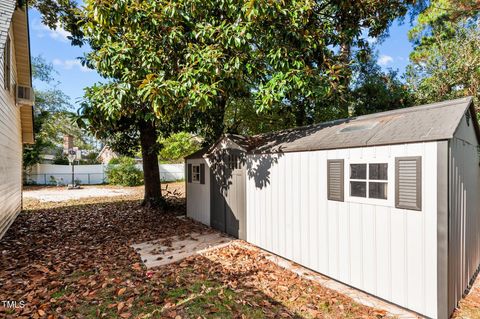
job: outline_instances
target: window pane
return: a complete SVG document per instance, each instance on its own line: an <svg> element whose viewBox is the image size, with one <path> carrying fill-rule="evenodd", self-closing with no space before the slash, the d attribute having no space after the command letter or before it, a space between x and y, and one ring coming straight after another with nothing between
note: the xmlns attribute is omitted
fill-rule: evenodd
<svg viewBox="0 0 480 319"><path fill-rule="evenodd" d="M350 184L350 196L361 197L366 197L366 182L361 182L351 181Z"/></svg>
<svg viewBox="0 0 480 319"><path fill-rule="evenodd" d="M349 171L351 172L350 177L352 179L366 179L366 164L351 164L350 167L351 170Z"/></svg>
<svg viewBox="0 0 480 319"><path fill-rule="evenodd" d="M375 182L370 182L369 185L369 197L372 198L383 199L387 199L387 183Z"/></svg>
<svg viewBox="0 0 480 319"><path fill-rule="evenodd" d="M388 178L388 164L386 163L381 163L377 164L369 164L369 179L382 180L387 180Z"/></svg>

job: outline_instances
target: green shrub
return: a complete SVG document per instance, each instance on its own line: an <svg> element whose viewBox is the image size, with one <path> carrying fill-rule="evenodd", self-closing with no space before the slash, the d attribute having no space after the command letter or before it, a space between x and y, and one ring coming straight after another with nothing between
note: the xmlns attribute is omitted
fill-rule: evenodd
<svg viewBox="0 0 480 319"><path fill-rule="evenodd" d="M120 162L121 158L117 157L115 157L111 159L110 160L108 164L114 165L119 164L120 164Z"/></svg>
<svg viewBox="0 0 480 319"><path fill-rule="evenodd" d="M184 132L180 132L172 135L165 139L160 140L161 145L162 143L162 148L159 154L159 159L161 162L172 163L183 163L184 157L193 153L201 148L201 144L192 134Z"/></svg>
<svg viewBox="0 0 480 319"><path fill-rule="evenodd" d="M135 166L135 160L131 158L126 157L122 157L118 159L118 164L113 164L109 163L106 172L109 184L125 186L137 186L143 184L143 175L142 171Z"/></svg>

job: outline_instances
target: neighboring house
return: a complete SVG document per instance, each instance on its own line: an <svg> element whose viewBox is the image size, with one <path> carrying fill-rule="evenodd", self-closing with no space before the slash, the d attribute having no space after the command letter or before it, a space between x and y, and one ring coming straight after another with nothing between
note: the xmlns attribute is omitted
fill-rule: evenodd
<svg viewBox="0 0 480 319"><path fill-rule="evenodd" d="M113 158L117 158L119 157L117 153L112 150L109 146L105 145L102 149L97 157L97 160L100 162L104 164L108 164Z"/></svg>
<svg viewBox="0 0 480 319"><path fill-rule="evenodd" d="M101 150L97 158L98 161L103 164L108 164L112 159L121 157L120 156L120 155L114 151L107 145L105 145ZM136 164L141 165L143 161L141 157L134 156L136 157L134 157Z"/></svg>
<svg viewBox="0 0 480 319"><path fill-rule="evenodd" d="M3 236L21 209L22 201L22 156L23 144L34 144L33 125L33 115L32 102L33 98L29 47L28 16L26 7L19 7L16 0L0 0L0 135L0 238Z"/></svg>
<svg viewBox="0 0 480 319"><path fill-rule="evenodd" d="M212 147L187 157L187 215L193 218L337 280L431 318L448 318L475 276L480 262L480 206L479 127L471 97L341 120L247 138L227 134Z"/></svg>

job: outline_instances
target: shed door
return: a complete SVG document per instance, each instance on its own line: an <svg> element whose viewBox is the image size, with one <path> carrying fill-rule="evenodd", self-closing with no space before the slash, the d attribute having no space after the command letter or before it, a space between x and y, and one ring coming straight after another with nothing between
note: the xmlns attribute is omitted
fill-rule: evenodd
<svg viewBox="0 0 480 319"><path fill-rule="evenodd" d="M224 184L223 179L218 181L219 177L212 169L211 174L211 216L210 225L214 228L224 232L226 232L225 202L223 192L221 185Z"/></svg>
<svg viewBox="0 0 480 319"><path fill-rule="evenodd" d="M222 157L222 161L212 173L211 179L212 183L211 204L212 202L211 221L211 226L219 230L241 239L246 239L246 218L245 173L245 166L242 159L242 154L235 152L228 152L233 154L226 154Z"/></svg>

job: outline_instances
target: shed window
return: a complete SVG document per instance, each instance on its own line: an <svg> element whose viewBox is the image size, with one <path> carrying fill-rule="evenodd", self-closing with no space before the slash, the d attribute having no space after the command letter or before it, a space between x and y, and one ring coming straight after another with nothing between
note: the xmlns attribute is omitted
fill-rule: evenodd
<svg viewBox="0 0 480 319"><path fill-rule="evenodd" d="M344 201L344 160L343 159L339 160L327 160L327 194L328 200L340 201Z"/></svg>
<svg viewBox="0 0 480 319"><path fill-rule="evenodd" d="M395 169L396 181L395 207L404 209L417 210L421 210L422 203L421 202L422 196L421 192L422 186L421 157L401 157L395 159L396 165Z"/></svg>
<svg viewBox="0 0 480 319"><path fill-rule="evenodd" d="M240 159L238 155L230 154L229 154L226 159L226 164L229 169L236 169L240 168L240 166L239 159Z"/></svg>
<svg viewBox="0 0 480 319"><path fill-rule="evenodd" d="M10 38L11 37L7 36L3 54L4 68L4 88L8 91L10 91L11 76L11 49Z"/></svg>
<svg viewBox="0 0 480 319"><path fill-rule="evenodd" d="M188 164L187 169L187 177L188 183L196 183L205 184L205 164L201 163L202 164Z"/></svg>
<svg viewBox="0 0 480 319"><path fill-rule="evenodd" d="M201 176L200 169L200 165L192 165L192 182L195 183L200 183L200 174Z"/></svg>
<svg viewBox="0 0 480 319"><path fill-rule="evenodd" d="M363 163L361 164L350 164L350 196L355 197L382 199L387 199L388 179L388 163Z"/></svg>

